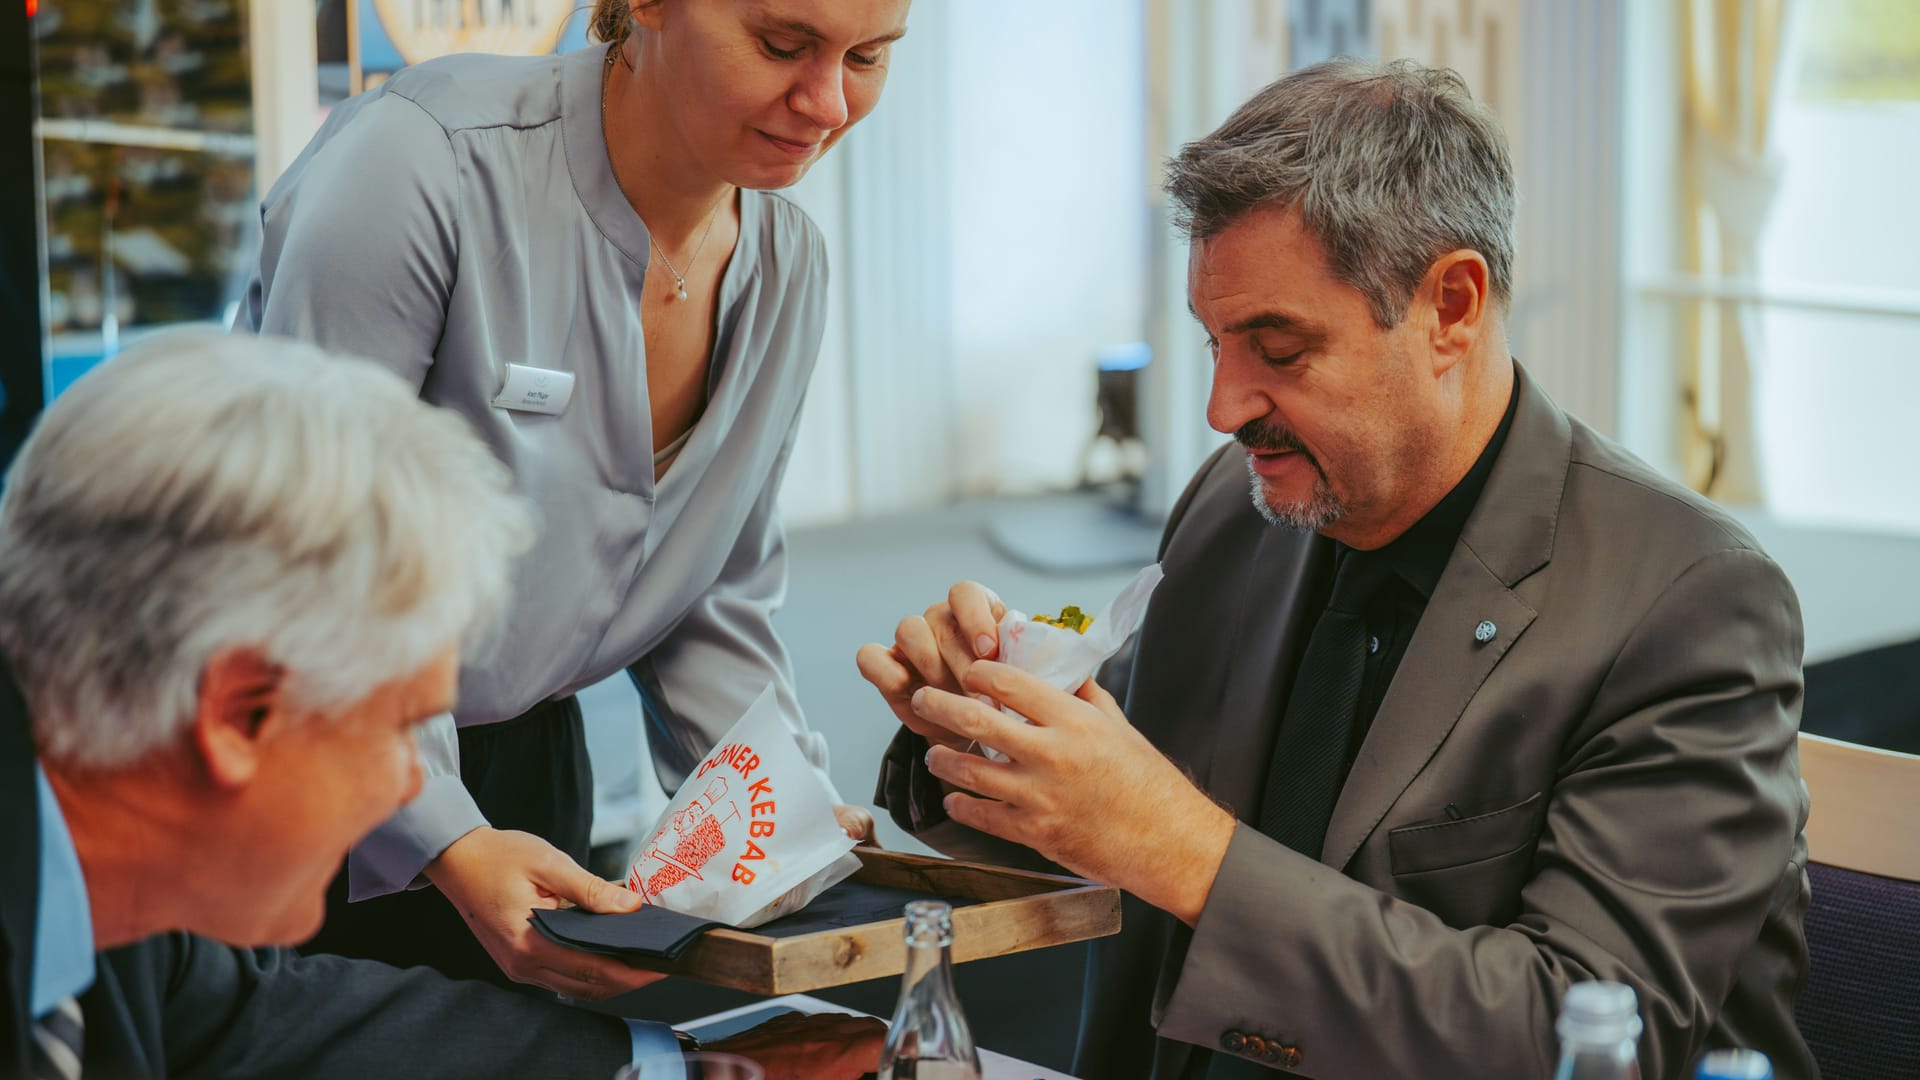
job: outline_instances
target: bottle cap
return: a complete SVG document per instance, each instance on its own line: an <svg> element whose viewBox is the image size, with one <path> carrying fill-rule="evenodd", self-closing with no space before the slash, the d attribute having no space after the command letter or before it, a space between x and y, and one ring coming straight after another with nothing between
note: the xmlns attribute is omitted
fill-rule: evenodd
<svg viewBox="0 0 1920 1080"><path fill-rule="evenodd" d="M1699 1063L1696 1074L1696 1080L1771 1080L1773 1074L1770 1062L1766 1055L1755 1050L1735 1049L1709 1052Z"/></svg>
<svg viewBox="0 0 1920 1080"><path fill-rule="evenodd" d="M1563 1042L1576 1042L1590 1044L1609 1044L1630 1040L1637 1041L1642 1029L1642 1023L1637 1013L1637 998L1631 987L1616 982L1583 982L1571 987L1565 997L1556 1030Z"/></svg>
<svg viewBox="0 0 1920 1080"><path fill-rule="evenodd" d="M908 903L905 908L905 936L909 945L950 945L952 940L952 908L947 902L932 900L919 900Z"/></svg>

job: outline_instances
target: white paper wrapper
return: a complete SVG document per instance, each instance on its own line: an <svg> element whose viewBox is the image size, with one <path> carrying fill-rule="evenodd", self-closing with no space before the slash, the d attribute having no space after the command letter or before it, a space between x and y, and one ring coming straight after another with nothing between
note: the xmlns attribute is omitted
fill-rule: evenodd
<svg viewBox="0 0 1920 1080"><path fill-rule="evenodd" d="M799 749L781 715L770 685L682 786L648 838L631 858L627 885L646 901L685 914L748 929L795 911L857 870L861 861L850 852L854 844L833 815L835 797Z"/></svg>
<svg viewBox="0 0 1920 1080"><path fill-rule="evenodd" d="M1010 608L999 624L1000 661L1040 677L1055 689L1074 692L1123 646L1140 625L1152 593L1163 577L1159 564L1145 567L1096 618L1085 634L1033 621L1030 615ZM994 761L1007 761L1005 754L982 744L983 754ZM1009 715L1020 716L1014 709L1002 707Z"/></svg>

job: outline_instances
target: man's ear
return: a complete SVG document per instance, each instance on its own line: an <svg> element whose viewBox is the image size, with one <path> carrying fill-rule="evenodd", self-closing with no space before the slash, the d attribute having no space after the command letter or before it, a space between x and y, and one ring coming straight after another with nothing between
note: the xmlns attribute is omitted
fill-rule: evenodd
<svg viewBox="0 0 1920 1080"><path fill-rule="evenodd" d="M193 728L193 746L210 779L220 787L239 788L251 781L258 770L266 745L286 723L282 704L285 671L254 648L234 647L217 652L203 669Z"/></svg>
<svg viewBox="0 0 1920 1080"><path fill-rule="evenodd" d="M1431 349L1436 376L1443 375L1470 352L1486 328L1492 307L1488 266L1483 256L1471 249L1460 249L1442 256L1429 268L1421 293L1432 305L1435 316L1432 326Z"/></svg>

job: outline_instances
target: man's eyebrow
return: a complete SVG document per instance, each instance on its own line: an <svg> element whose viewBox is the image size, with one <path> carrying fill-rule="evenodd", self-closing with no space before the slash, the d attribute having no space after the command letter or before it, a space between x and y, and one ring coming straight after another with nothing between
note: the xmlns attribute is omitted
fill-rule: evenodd
<svg viewBox="0 0 1920 1080"><path fill-rule="evenodd" d="M827 35L812 24L797 20L773 20L770 25L773 29L820 41L827 41ZM874 46L888 44L903 38L907 32L904 28L863 42L862 45Z"/></svg>
<svg viewBox="0 0 1920 1080"><path fill-rule="evenodd" d="M1241 320L1225 328L1226 333L1242 333L1256 330L1269 329L1278 330L1310 336L1317 336L1323 333L1322 326L1278 311L1260 313Z"/></svg>
<svg viewBox="0 0 1920 1080"><path fill-rule="evenodd" d="M1222 329L1222 333L1233 334L1265 329L1279 330L1309 336L1323 336L1324 328L1312 322L1277 311L1257 313ZM1197 321L1201 321L1190 300L1187 306L1190 313Z"/></svg>

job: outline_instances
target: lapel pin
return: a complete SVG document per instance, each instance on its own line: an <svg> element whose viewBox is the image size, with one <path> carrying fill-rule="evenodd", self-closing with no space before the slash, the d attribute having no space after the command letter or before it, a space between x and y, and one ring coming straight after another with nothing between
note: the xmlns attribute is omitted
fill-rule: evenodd
<svg viewBox="0 0 1920 1080"><path fill-rule="evenodd" d="M1484 644L1492 641L1497 634L1497 628L1495 623L1491 621L1481 621L1475 629L1474 636L1477 643Z"/></svg>

